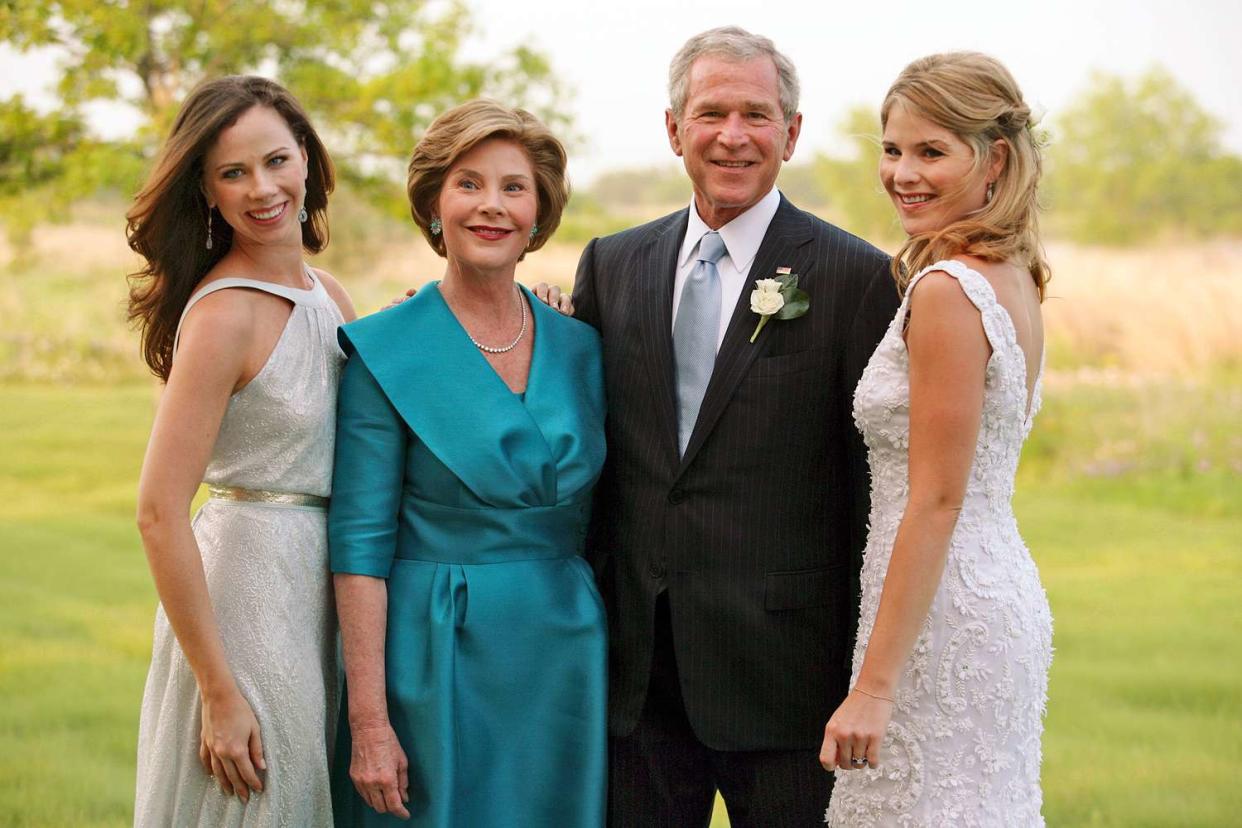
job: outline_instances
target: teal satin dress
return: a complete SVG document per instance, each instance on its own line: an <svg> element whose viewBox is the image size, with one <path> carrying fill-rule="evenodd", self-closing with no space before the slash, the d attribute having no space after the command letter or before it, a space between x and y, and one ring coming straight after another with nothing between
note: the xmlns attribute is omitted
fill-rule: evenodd
<svg viewBox="0 0 1242 828"><path fill-rule="evenodd" d="M360 799L349 778L350 736L344 702L333 771L333 806L337 826L596 828L604 823L606 771L606 639L604 613L583 549L592 491L604 461L604 398L599 340L593 329L549 309L529 295L535 338L526 394L513 394L471 342L434 284L401 305L342 327L340 340L349 357L340 385L329 539L331 570L387 579L386 681L390 721L410 762L410 822L375 813Z"/></svg>

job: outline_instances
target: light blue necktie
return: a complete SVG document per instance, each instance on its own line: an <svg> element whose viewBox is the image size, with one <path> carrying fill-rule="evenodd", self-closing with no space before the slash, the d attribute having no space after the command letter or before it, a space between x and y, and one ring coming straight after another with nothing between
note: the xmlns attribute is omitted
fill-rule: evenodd
<svg viewBox="0 0 1242 828"><path fill-rule="evenodd" d="M704 235L699 242L697 262L684 284L673 329L673 334L678 412L678 432L679 454L684 456L715 364L721 307L721 287L716 262L728 252L719 233L712 231Z"/></svg>

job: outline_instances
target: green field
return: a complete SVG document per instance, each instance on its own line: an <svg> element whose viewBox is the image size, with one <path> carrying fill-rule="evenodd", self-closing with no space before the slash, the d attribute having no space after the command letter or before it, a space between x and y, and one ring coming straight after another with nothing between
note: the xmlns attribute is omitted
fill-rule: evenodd
<svg viewBox="0 0 1242 828"><path fill-rule="evenodd" d="M1018 498L1019 518L1043 574L1057 624L1044 762L1045 810L1049 825L1226 826L1242 819L1242 493L1236 461L1237 392L1167 390L1137 400L1133 390L1096 390L1051 395L1030 448ZM0 631L0 825L120 825L130 823L137 718L149 649L155 598L133 522L133 493L154 398L152 384L135 383L112 387L62 387L43 384L0 384ZM1076 458L1105 462L1086 450L1104 429L1101 419L1137 440L1131 456L1106 457L1121 472L1105 474L1076 469Z"/></svg>

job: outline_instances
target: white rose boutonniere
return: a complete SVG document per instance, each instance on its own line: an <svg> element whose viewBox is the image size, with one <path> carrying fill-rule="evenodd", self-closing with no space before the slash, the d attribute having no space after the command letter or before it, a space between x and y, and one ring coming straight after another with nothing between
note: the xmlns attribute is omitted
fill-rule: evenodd
<svg viewBox="0 0 1242 828"><path fill-rule="evenodd" d="M750 294L750 309L761 317L749 341L753 344L766 323L774 317L783 320L796 318L806 313L809 308L810 298L806 292L798 289L799 275L790 273L788 268L778 268L776 277L756 280L756 289Z"/></svg>

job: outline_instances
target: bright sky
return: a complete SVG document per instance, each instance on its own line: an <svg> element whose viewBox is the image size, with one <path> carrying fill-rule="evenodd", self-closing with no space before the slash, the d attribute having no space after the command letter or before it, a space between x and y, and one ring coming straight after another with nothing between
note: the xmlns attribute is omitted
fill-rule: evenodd
<svg viewBox="0 0 1242 828"><path fill-rule="evenodd" d="M1208 109L1228 124L1227 144L1242 153L1242 3L1232 0L992 0L800 0L720 0L710 3L693 0L538 0L532 3L468 0L483 35L475 54L522 42L543 50L576 90L577 127L589 138L570 161L575 178L586 181L605 168L674 162L663 128L668 61L689 36L710 27L734 24L769 37L798 67L802 88L803 133L794 161L834 145L834 127L853 104L878 105L891 82L909 61L925 54L953 49L976 49L999 57L1015 74L1029 102L1053 114L1082 88L1092 68L1134 76L1157 61L1165 65Z"/></svg>
<svg viewBox="0 0 1242 828"><path fill-rule="evenodd" d="M989 52L1007 63L1030 102L1053 116L1083 87L1092 68L1133 76L1159 61L1209 110L1227 124L1226 143L1242 153L1242 4L1234 0L1047 0L1040 2L961 0L891 0L841 3L830 0L722 0L710 4L693 0L540 0L522 4L511 0L468 0L478 32L467 47L469 57L483 58L522 43L548 53L555 68L574 90L575 122L586 142L572 153L571 173L583 185L604 169L674 162L663 129L668 61L688 36L712 26L736 24L770 37L797 65L802 83L803 135L794 161L834 146L833 127L853 104L877 106L891 81L910 59L936 51L966 48ZM54 59L51 55L18 56L0 49L0 96L19 91L45 100ZM103 133L124 130L125 116L103 107L94 120Z"/></svg>

